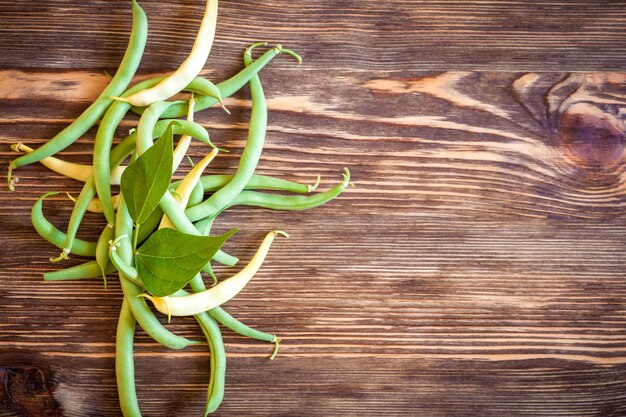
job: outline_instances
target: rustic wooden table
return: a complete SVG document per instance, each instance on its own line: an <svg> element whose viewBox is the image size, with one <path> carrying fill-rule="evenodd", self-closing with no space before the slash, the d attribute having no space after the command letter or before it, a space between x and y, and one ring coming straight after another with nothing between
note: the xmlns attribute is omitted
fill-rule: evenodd
<svg viewBox="0 0 626 417"><path fill-rule="evenodd" d="M356 187L324 207L300 213L238 208L223 214L218 229L243 228L227 246L229 251L248 260L265 231L277 227L291 232L291 239L277 243L260 273L241 295L225 306L234 316L259 329L278 333L284 340L278 360L267 361L271 346L224 331L228 360L226 395L218 416L626 416L626 223L625 121L626 97L626 1L416 1L222 1L215 45L205 74L217 82L239 71L243 48L254 41L280 42L304 55L302 66L280 57L261 72L270 110L267 144L258 172L306 182L322 174L322 190L339 181L342 166L350 167ZM51 189L77 194L81 185L33 164L15 171L21 179L16 192L0 191L0 240L3 252L0 273L0 416L118 416L119 412L114 373L114 335L122 295L115 277L105 291L100 281L43 283L41 273L58 268L47 260L59 251L39 238L30 224L29 211L36 198ZM129 1L0 1L0 166L3 172L14 155L8 146L18 140L38 147L78 115L108 82L104 71L114 72L125 48L130 26ZM175 352L161 347L138 329L136 341L137 384L144 416L198 416L203 408L209 363L207 347L198 346ZM185 58L196 32L204 1L142 1L150 22L149 44L139 73L145 76L172 70ZM234 151L213 164L216 173L234 169L245 135L250 108L247 90L228 100L231 117L216 110L200 113L197 119L209 128L215 142ZM66 226L72 203L60 195L46 204L46 214L60 227ZM88 164L93 131L60 155ZM192 339L202 337L193 320L180 319L169 328ZM105 221L95 215L88 217L79 235L94 240ZM196 143L191 152L196 159L204 149ZM129 118L120 133L137 122ZM80 263L78 256L63 265Z"/></svg>

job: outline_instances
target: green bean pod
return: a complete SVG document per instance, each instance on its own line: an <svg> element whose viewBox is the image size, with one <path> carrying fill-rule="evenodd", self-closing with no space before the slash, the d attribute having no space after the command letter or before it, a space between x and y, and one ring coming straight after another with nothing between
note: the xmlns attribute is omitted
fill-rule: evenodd
<svg viewBox="0 0 626 417"><path fill-rule="evenodd" d="M204 191L202 184L199 180L194 187L190 195L187 203L187 207L192 206L198 204L203 201ZM170 187L171 190L174 187Z"/></svg>
<svg viewBox="0 0 626 417"><path fill-rule="evenodd" d="M31 220L34 227L38 234L45 240L59 248L63 248L67 235L58 229L44 217L42 205L44 199L49 196L58 194L58 192L50 192L41 196L34 204L31 211ZM91 257L95 256L97 244L96 242L90 242L79 239L74 239L74 245L75 253L80 256L86 256Z"/></svg>
<svg viewBox="0 0 626 417"><path fill-rule="evenodd" d="M267 190L284 191L298 193L306 193L314 191L317 185L307 185L269 176L253 175L248 183L244 188L246 190ZM233 175L207 175L201 177L200 181L191 194L187 207L191 207L202 202L203 198L205 192L212 192L216 191L224 186L232 179ZM171 183L170 190L174 189L179 185L181 181Z"/></svg>
<svg viewBox="0 0 626 417"><path fill-rule="evenodd" d="M119 401L122 413L124 417L141 417L141 412L138 403L135 386L134 363L133 350L136 322L129 304L128 300L124 297L119 316L116 334L116 347L115 366L116 378Z"/></svg>
<svg viewBox="0 0 626 417"><path fill-rule="evenodd" d="M262 341L274 343L278 340L276 335L263 332L249 327L232 316L221 307L216 307L210 310L209 309L209 314L217 321L234 332L243 336Z"/></svg>
<svg viewBox="0 0 626 417"><path fill-rule="evenodd" d="M209 344L210 354L210 378L207 391L207 397L204 415L205 417L217 410L223 399L224 394L226 367L226 354L222 336L219 327L213 318L205 312L194 316L200 324Z"/></svg>
<svg viewBox="0 0 626 417"><path fill-rule="evenodd" d="M107 266L110 262L109 255L109 243L114 237L114 232L113 225L107 224L103 230L97 242L96 251L95 255L97 264L99 265L102 273L103 282L105 290L107 288L107 284L106 275Z"/></svg>
<svg viewBox="0 0 626 417"><path fill-rule="evenodd" d="M243 191L229 203L228 207L239 205L250 206L279 210L284 210L297 211L310 209L322 205L340 195L348 186L350 182L350 174L348 169L344 167L343 177L343 181L328 191L306 196L298 195L289 195L289 196L251 191Z"/></svg>
<svg viewBox="0 0 626 417"><path fill-rule="evenodd" d="M44 281L59 281L74 280L98 278L102 276L102 272L100 267L96 261L91 261L71 267L54 271L47 272L43 274ZM105 273L109 274L115 271L115 267L110 263L106 266Z"/></svg>
<svg viewBox="0 0 626 417"><path fill-rule="evenodd" d="M266 190L283 191L297 193L308 193L315 190L314 186L294 182L270 176L256 175L252 175L248 182L243 188L247 190ZM202 185L204 192L213 192L222 188L232 180L233 175L209 175L200 177L200 182Z"/></svg>
<svg viewBox="0 0 626 417"><path fill-rule="evenodd" d="M226 368L226 354L222 336L219 326L214 319L205 311L194 316L198 322L207 340L210 352L210 378L207 390L207 396L204 417L217 410L223 399L224 395ZM183 296L189 294L182 289L173 295Z"/></svg>
<svg viewBox="0 0 626 417"><path fill-rule="evenodd" d="M209 217L216 214L225 208L231 200L235 198L244 188L254 173L262 153L267 125L267 106L262 86L258 75L254 75L250 80L250 88L252 105L247 142L240 159L237 171L229 183L218 190L202 203L188 209L184 212L191 221L196 221L204 217ZM244 61L247 67L252 63L251 50L255 45L247 49L244 55Z"/></svg>
<svg viewBox="0 0 626 417"><path fill-rule="evenodd" d="M149 148L153 145L153 137L152 132L161 115L168 108L173 105L183 103L183 101L176 101L172 102L164 101L160 101L150 105L142 115L138 123L136 130L137 135L136 146L138 156L142 155Z"/></svg>
<svg viewBox="0 0 626 417"><path fill-rule="evenodd" d="M226 366L226 355L220 329L216 322L205 312L194 315L200 323L203 331L209 342L211 353L211 375L207 393L207 400L205 408L205 417L216 410L219 406L223 399L224 393ZM194 292L200 292L206 289L200 274L197 274L189 284L191 288ZM185 293L183 290L179 292Z"/></svg>
<svg viewBox="0 0 626 417"><path fill-rule="evenodd" d="M126 88L132 79L139 65L147 39L147 18L141 7L133 0L132 5L133 22L131 34L126 52L114 77L100 95L77 119L48 142L29 154L24 155L12 161L9 167L8 179L9 187L13 191L11 175L13 169L38 161L45 157L52 155L72 144L98 121L113 101L110 97L121 94Z"/></svg>
<svg viewBox="0 0 626 417"><path fill-rule="evenodd" d="M341 194L350 185L350 174L348 169L344 167L343 177L343 181L328 191L307 196L297 195L287 195L271 194L253 191L243 191L236 197L224 208L219 213L204 217L199 221L194 224L199 228L204 224L209 222L212 223L219 214L230 207L237 206L250 206L275 210L290 211L301 211L321 206Z"/></svg>
<svg viewBox="0 0 626 417"><path fill-rule="evenodd" d="M111 147L116 129L132 105L122 101L115 101L108 109L104 115L101 122L95 138L93 156L94 184L105 214L108 223L113 225L115 221L115 212L112 201L110 185L111 165L109 164ZM121 97L128 97L136 92L144 90L153 84L152 80L148 80L134 86L125 92Z"/></svg>

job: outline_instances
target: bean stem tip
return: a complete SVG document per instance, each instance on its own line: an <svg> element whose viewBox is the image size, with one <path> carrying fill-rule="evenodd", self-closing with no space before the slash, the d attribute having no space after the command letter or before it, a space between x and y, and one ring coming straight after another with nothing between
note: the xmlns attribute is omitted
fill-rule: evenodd
<svg viewBox="0 0 626 417"><path fill-rule="evenodd" d="M59 262L62 260L67 260L69 259L70 249L66 248L64 248L59 256L55 258L50 258L50 262L55 263Z"/></svg>
<svg viewBox="0 0 626 417"><path fill-rule="evenodd" d="M275 346L273 351L269 358L270 360L274 360L278 354L279 346L281 339L275 336L274 334L274 339L271 341L273 342Z"/></svg>
<svg viewBox="0 0 626 417"><path fill-rule="evenodd" d="M286 232L278 230L275 230L271 232L276 236L280 235L286 238L289 238L289 236Z"/></svg>
<svg viewBox="0 0 626 417"><path fill-rule="evenodd" d="M310 193L315 191L318 187L320 183L321 179L321 175L317 175L315 183L312 185L308 185L308 192Z"/></svg>
<svg viewBox="0 0 626 417"><path fill-rule="evenodd" d="M12 171L14 167L13 164L13 160L9 165L8 169L7 178L7 183L9 191L15 191L15 185L18 181L19 180L16 176L16 178L12 178Z"/></svg>

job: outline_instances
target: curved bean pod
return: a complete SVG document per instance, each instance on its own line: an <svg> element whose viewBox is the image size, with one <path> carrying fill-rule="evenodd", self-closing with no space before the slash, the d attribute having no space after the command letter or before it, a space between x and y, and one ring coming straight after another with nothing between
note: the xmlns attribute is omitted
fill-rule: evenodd
<svg viewBox="0 0 626 417"><path fill-rule="evenodd" d="M243 189L250 190L268 190L283 191L297 193L309 193L315 191L319 182L319 175L316 184L312 185L303 184L269 176L257 175L253 175ZM205 192L211 192L216 191L232 180L233 175L211 175L201 177L200 181Z"/></svg>
<svg viewBox="0 0 626 417"><path fill-rule="evenodd" d="M264 143L267 124L267 106L262 86L258 75L254 75L250 80L250 87L252 106L247 143L244 149L236 172L231 181L212 195L202 203L188 209L185 213L191 221L196 221L201 218L211 216L221 211L237 195L242 191L252 176L260 159ZM257 44L247 48L244 54L244 61L247 66L252 64L251 51Z"/></svg>
<svg viewBox="0 0 626 417"><path fill-rule="evenodd" d="M109 256L112 263L115 267L117 271L121 274L127 279L138 285L141 285L141 283L138 279L138 274L136 269L131 265L122 260L120 256L117 252L116 244L111 244L109 248ZM128 238L128 236L120 236L116 242L121 238Z"/></svg>
<svg viewBox="0 0 626 417"><path fill-rule="evenodd" d="M219 89L223 98L229 97L238 91L249 82L251 78L257 74L263 68L275 57L285 50L279 44L277 46L267 51L260 57L251 64L229 79L219 83L215 86ZM188 104L178 104L171 107L163 113L162 117L166 118L181 117L185 116L188 112ZM196 101L195 112L203 110L218 104L218 100L209 96L199 96ZM137 114L141 114L145 111L145 107L134 107L130 110Z"/></svg>
<svg viewBox="0 0 626 417"><path fill-rule="evenodd" d="M67 161L52 156L42 158L39 162L51 170L72 179L74 179L85 183L93 173L93 167L90 165L80 164ZM11 149L17 152L31 153L35 150L20 142L11 145ZM114 179L116 177L119 185L119 179L125 167L120 166L111 171L111 183L116 184Z"/></svg>
<svg viewBox="0 0 626 417"><path fill-rule="evenodd" d="M177 70L161 81L158 85L132 95L128 95L122 98L122 100L136 106L148 106L156 102L168 99L179 92L200 73L209 55L212 46L215 33L217 18L218 4L218 0L207 0L205 11L197 36L190 54Z"/></svg>
<svg viewBox="0 0 626 417"><path fill-rule="evenodd" d="M14 160L10 164L7 178L10 190L14 189L11 177L13 169L36 162L45 157L50 156L72 144L98 121L113 101L110 96L119 95L124 91L132 79L139 65L147 39L147 18L141 7L133 0L132 5L133 24L128 46L117 72L108 85L94 102L72 123L49 141L31 153L22 156Z"/></svg>
<svg viewBox="0 0 626 417"><path fill-rule="evenodd" d="M272 360L277 356L280 340L276 335L263 332L252 328L239 321L223 309L220 307L215 307L208 312L216 321L228 328L234 332L243 336L266 342L274 343L275 347L269 359Z"/></svg>
<svg viewBox="0 0 626 417"><path fill-rule="evenodd" d="M232 200L228 207L239 205L252 206L277 210L290 210L295 211L311 209L322 205L340 195L350 184L350 173L348 169L344 167L343 177L343 181L328 191L307 196L295 195L297 196L288 196L250 191L244 191Z"/></svg>
<svg viewBox="0 0 626 417"><path fill-rule="evenodd" d="M50 192L41 196L34 204L31 211L31 220L34 227L38 234L47 241L59 248L63 248L67 236L46 219L43 213L43 200L49 196L58 194L58 192ZM75 250L76 255L93 257L96 253L96 242L90 242L79 239L74 239Z"/></svg>
<svg viewBox="0 0 626 417"><path fill-rule="evenodd" d="M289 195L289 196L251 191L244 190L237 196L223 209L220 212L237 205L251 206L276 210L299 211L314 208L324 204L341 194L350 185L350 173L348 169L344 167L343 176L343 181L328 191L307 196L297 195ZM214 220L219 213L209 216L203 217L202 221Z"/></svg>
<svg viewBox="0 0 626 417"><path fill-rule="evenodd" d="M244 288L254 275L260 268L268 252L272 242L276 236L281 235L287 237L288 235L280 231L273 231L268 233L254 256L251 260L240 272L210 288L203 291L181 297L171 296L158 297L143 293L143 297L149 299L161 313L171 316L186 316L195 315L202 312L210 310L228 301L235 296Z"/></svg>
<svg viewBox="0 0 626 417"><path fill-rule="evenodd" d="M150 105L142 115L137 125L136 131L137 135L136 142L136 147L138 156L142 155L146 150L152 146L154 137L152 135L155 126L159 120L161 114L171 106L177 103L184 103L181 101L168 102L166 101L160 101Z"/></svg>

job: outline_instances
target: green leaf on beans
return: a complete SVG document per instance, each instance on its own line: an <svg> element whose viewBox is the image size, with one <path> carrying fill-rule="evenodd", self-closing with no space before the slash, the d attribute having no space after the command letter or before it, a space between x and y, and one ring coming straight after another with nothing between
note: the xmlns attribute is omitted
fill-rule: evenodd
<svg viewBox="0 0 626 417"><path fill-rule="evenodd" d="M125 198L129 213L136 224L143 224L158 205L165 192L167 192L172 177L173 159L173 129L170 125L157 142L146 151L136 160L129 165L122 175L120 187Z"/></svg>
<svg viewBox="0 0 626 417"><path fill-rule="evenodd" d="M220 236L199 236L187 234L168 228L156 230L138 250L136 256L136 267L138 275L148 291L155 296L165 296L170 295L184 287L210 260L229 237L239 230L234 229Z"/></svg>

